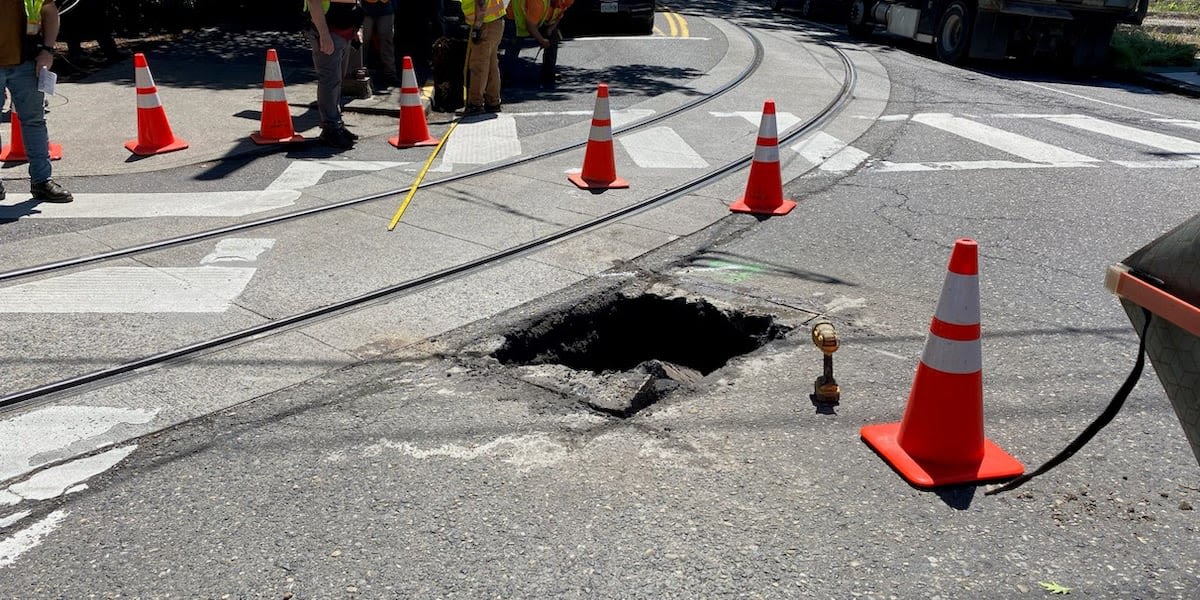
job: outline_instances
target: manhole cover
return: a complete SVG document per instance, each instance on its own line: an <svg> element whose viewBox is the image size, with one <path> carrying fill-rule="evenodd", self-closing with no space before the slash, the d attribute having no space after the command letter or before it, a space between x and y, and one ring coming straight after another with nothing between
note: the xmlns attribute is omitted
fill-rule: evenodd
<svg viewBox="0 0 1200 600"><path fill-rule="evenodd" d="M790 328L776 323L774 317L720 309L703 299L692 297L670 297L645 294L634 297L619 295L605 297L546 317L527 329L509 334L493 356L506 365L561 365L575 371L592 373L594 377L551 369L541 370L540 376L557 380L558 388L582 397L590 407L625 418L652 404L682 383L694 382L726 364L731 358L750 352L775 339L782 338Z"/></svg>

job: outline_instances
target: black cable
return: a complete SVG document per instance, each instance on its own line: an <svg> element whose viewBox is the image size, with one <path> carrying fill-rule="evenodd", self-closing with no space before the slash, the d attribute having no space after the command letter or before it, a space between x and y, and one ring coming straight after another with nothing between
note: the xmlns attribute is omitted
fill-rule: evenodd
<svg viewBox="0 0 1200 600"><path fill-rule="evenodd" d="M1120 410L1141 376L1145 361L1146 337L1153 314L1143 308L1145 323L1141 333L1137 359L1131 372L1114 396L1105 410L1074 440L1055 456L1034 471L1021 476L995 489L987 491L984 495L992 495L1015 489L1033 478L1046 472L1070 458L1085 445L1102 429L1110 423Z"/></svg>

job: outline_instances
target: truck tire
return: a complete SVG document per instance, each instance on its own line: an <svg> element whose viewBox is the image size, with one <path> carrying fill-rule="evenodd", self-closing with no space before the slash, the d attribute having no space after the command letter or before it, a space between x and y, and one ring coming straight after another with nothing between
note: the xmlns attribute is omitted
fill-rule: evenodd
<svg viewBox="0 0 1200 600"><path fill-rule="evenodd" d="M852 0L849 5L847 20L847 26L849 35L854 38L861 39L868 38L873 31L874 25L869 19L867 14L868 8L868 0Z"/></svg>
<svg viewBox="0 0 1200 600"><path fill-rule="evenodd" d="M974 22L974 13L972 7L963 0L954 0L946 6L941 15L937 29L936 53L939 60L951 64L960 64L967 58L970 46L972 29Z"/></svg>

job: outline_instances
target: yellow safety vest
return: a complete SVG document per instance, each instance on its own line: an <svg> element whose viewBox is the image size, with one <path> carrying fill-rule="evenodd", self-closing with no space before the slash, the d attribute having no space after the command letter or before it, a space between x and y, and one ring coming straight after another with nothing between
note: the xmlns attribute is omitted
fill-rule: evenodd
<svg viewBox="0 0 1200 600"><path fill-rule="evenodd" d="M527 37L531 34L528 31L525 8L525 0L511 0L506 13L507 18L513 20L515 24L517 37ZM550 13L549 0L539 0L542 5L542 11L543 19L539 22L539 26L547 22L546 16Z"/></svg>
<svg viewBox="0 0 1200 600"><path fill-rule="evenodd" d="M24 0L25 13L27 18L26 35L37 35L41 29L41 12L44 4L44 0Z"/></svg>
<svg viewBox="0 0 1200 600"><path fill-rule="evenodd" d="M504 0L486 0L486 4L484 10L483 22L487 23L492 22L505 16L505 5ZM473 24L476 5L480 0L461 0L462 10L469 24Z"/></svg>

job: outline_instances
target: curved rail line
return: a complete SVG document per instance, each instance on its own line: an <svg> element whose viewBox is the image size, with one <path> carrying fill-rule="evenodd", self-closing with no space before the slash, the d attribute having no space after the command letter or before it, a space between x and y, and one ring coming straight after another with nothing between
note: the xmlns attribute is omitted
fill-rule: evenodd
<svg viewBox="0 0 1200 600"><path fill-rule="evenodd" d="M256 337L315 322L321 319L363 308L372 303L386 300L442 283L532 252L554 243L589 231L668 202L708 185L750 164L754 153L748 153L740 158L688 181L674 189L561 230L482 257L342 301L226 334L204 341L166 351L105 369L36 387L0 397L0 409L6 409L66 391L111 381L123 375L177 360L197 357L205 353L250 341ZM845 73L841 88L833 100L814 116L778 139L780 145L785 144L819 127L832 118L850 101L857 81L857 73L847 54L835 46L829 45L841 59ZM756 38L756 47L761 48Z"/></svg>
<svg viewBox="0 0 1200 600"><path fill-rule="evenodd" d="M329 204L291 212L219 228L202 231L139 245L117 249L89 256L78 257L0 273L0 282L123 257L159 250L297 219L406 193L414 187L411 185ZM743 26L734 24L754 45L754 58L738 75L709 94L663 112L634 122L613 130L614 136L646 127L716 99L732 90L751 76L761 65L764 54L762 43ZM534 154L500 162L417 185L418 189L439 186L487 174L570 151L586 145L586 140L566 144Z"/></svg>

